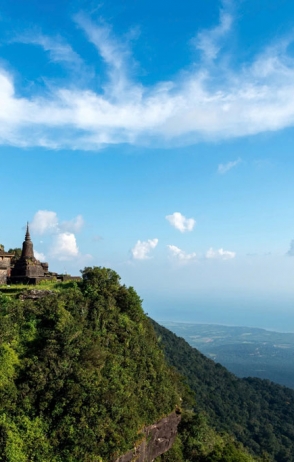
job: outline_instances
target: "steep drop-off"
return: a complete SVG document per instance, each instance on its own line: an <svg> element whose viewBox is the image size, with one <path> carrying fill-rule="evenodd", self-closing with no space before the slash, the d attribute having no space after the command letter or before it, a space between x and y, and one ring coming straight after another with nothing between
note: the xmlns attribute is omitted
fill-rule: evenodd
<svg viewBox="0 0 294 462"><path fill-rule="evenodd" d="M266 461L289 462L294 462L294 390L275 384L267 380L253 378L239 379L222 366L207 358L197 350L193 348L183 339L177 336L165 328L152 321L167 360L178 372L185 376L188 384L195 391L196 401L195 411L207 416L208 423L219 432L225 432L232 435L253 453Z"/></svg>

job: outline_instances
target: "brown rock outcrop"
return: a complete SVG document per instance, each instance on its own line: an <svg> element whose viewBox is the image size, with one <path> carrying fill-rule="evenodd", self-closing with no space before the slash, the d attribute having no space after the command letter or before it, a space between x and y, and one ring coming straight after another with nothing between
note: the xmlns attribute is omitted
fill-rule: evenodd
<svg viewBox="0 0 294 462"><path fill-rule="evenodd" d="M36 300L42 298L43 298L49 295L56 295L56 292L49 290L40 290L35 289L27 291L19 295L19 299L23 300L28 299Z"/></svg>
<svg viewBox="0 0 294 462"><path fill-rule="evenodd" d="M181 416L179 412L174 412L152 425L148 426L143 429L144 439L139 445L132 450L118 458L115 462L152 462L155 458L169 450L173 445L177 432L177 427L181 419Z"/></svg>

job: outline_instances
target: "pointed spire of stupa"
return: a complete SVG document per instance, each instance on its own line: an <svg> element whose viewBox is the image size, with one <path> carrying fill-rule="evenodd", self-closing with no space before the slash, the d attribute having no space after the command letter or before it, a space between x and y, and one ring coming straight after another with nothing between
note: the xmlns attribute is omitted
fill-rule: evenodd
<svg viewBox="0 0 294 462"><path fill-rule="evenodd" d="M29 223L27 222L26 232L25 236L25 240L23 243L21 259L28 258L34 258L33 245L33 244L30 237L29 228Z"/></svg>
<svg viewBox="0 0 294 462"><path fill-rule="evenodd" d="M31 241L31 239L29 229L29 224L27 221L27 226L26 230L25 241Z"/></svg>

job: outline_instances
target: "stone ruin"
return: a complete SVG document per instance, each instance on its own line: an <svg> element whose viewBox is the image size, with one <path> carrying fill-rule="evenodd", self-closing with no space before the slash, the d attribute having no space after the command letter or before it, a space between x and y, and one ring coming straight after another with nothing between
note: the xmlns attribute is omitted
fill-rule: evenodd
<svg viewBox="0 0 294 462"><path fill-rule="evenodd" d="M33 244L31 240L29 229L29 225L27 224L25 239L23 243L21 257L15 260L14 254L6 253L3 248L0 248L0 284L36 284L39 282L46 280L54 280L56 279L61 281L70 280L80 280L81 278L49 272L48 262L41 262L34 257Z"/></svg>
<svg viewBox="0 0 294 462"><path fill-rule="evenodd" d="M7 282L7 278L9 278L11 273L11 261L14 256L13 254L7 253L5 252L3 248L0 248L0 284L6 284Z"/></svg>

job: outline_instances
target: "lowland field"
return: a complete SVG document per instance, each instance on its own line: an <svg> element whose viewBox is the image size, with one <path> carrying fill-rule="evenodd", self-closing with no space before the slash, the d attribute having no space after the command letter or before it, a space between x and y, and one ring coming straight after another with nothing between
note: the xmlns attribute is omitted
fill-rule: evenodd
<svg viewBox="0 0 294 462"><path fill-rule="evenodd" d="M163 325L179 336L184 338L191 346L196 348L208 357L221 364L239 377L256 377L269 380L294 389L294 334L274 332L258 328L244 327L236 327L217 325L170 322L162 322Z"/></svg>

